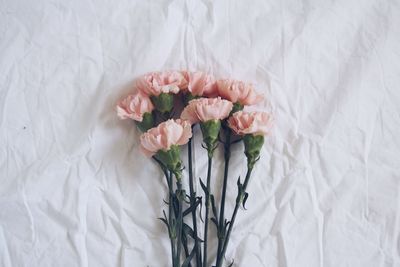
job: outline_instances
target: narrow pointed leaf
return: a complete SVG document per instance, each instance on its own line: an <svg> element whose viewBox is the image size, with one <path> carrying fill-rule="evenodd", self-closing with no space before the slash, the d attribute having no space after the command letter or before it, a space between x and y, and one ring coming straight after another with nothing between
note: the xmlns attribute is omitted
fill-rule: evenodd
<svg viewBox="0 0 400 267"><path fill-rule="evenodd" d="M243 204L242 204L244 209L247 210L245 206L247 200L249 195L246 191L244 194Z"/></svg>
<svg viewBox="0 0 400 267"><path fill-rule="evenodd" d="M204 241L197 236L195 234L193 230L190 226L185 223L183 225L183 229L182 229L185 234L191 237L192 237L193 240L197 240L196 239L201 242L202 242Z"/></svg>
<svg viewBox="0 0 400 267"><path fill-rule="evenodd" d="M202 217L202 208L203 202L202 201L202 197L197 197L197 200L198 198L200 205L199 203L200 207L200 212L199 210L200 217L200 219L203 223L204 221Z"/></svg>
<svg viewBox="0 0 400 267"><path fill-rule="evenodd" d="M179 201L176 195L177 194L174 194L172 199L174 214L177 216L179 212Z"/></svg>
<svg viewBox="0 0 400 267"><path fill-rule="evenodd" d="M169 225L167 220L163 218L162 219L161 217L157 219L161 220L167 227L168 229L169 227Z"/></svg>
<svg viewBox="0 0 400 267"><path fill-rule="evenodd" d="M216 219L217 219L217 224L218 222L218 216L215 203L215 199L213 194L211 194L210 197L212 208L213 214Z"/></svg>
<svg viewBox="0 0 400 267"><path fill-rule="evenodd" d="M182 267L188 267L195 254L195 253L196 252L194 248L190 253L189 255L185 260L182 265Z"/></svg>
<svg viewBox="0 0 400 267"><path fill-rule="evenodd" d="M200 184L202 188L206 195L208 194L208 192L207 188L201 179L200 180Z"/></svg>
<svg viewBox="0 0 400 267"><path fill-rule="evenodd" d="M240 187L242 185L240 181L240 177L239 175L237 182L237 186Z"/></svg>
<svg viewBox="0 0 400 267"><path fill-rule="evenodd" d="M189 214L194 210L195 210L200 203L201 203L201 199L197 199L194 203L193 205L192 205L183 212L183 216L185 216Z"/></svg>

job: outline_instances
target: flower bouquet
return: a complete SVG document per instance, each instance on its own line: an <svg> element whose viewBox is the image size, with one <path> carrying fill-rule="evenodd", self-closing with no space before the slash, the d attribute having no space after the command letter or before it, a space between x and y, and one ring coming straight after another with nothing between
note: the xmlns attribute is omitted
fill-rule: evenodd
<svg viewBox="0 0 400 267"><path fill-rule="evenodd" d="M117 104L117 114L122 119L132 119L143 133L140 137L141 149L145 155L151 158L158 164L164 175L168 190L167 209L159 219L165 224L170 241L171 265L175 267L198 266L196 267L222 266L239 208L244 207L249 195L247 189L254 166L259 159L265 136L270 132L272 121L271 115L265 112L254 111L250 112L246 111L246 106L257 104L263 100L263 96L257 93L251 84L233 80L216 80L210 75L200 72L167 71L145 74L136 81L134 91ZM193 138L198 124L202 135L202 146L208 159L208 166L205 181L193 175ZM231 146L244 143L244 154L247 161L247 172L244 180L233 181L229 176L229 165L231 154ZM219 146L223 148L225 162L222 188L211 188L212 168L215 151ZM228 217L225 213L225 207L227 187L233 183L237 185L237 194L234 209ZM209 248L207 246L210 238L215 238L218 243L215 260L208 257ZM181 146L188 144L187 164L181 160ZM209 227L215 227L217 236L209 236ZM214 194L221 194L220 203L216 203ZM196 192L198 180L203 192ZM183 168L187 168L188 177L184 177Z"/></svg>

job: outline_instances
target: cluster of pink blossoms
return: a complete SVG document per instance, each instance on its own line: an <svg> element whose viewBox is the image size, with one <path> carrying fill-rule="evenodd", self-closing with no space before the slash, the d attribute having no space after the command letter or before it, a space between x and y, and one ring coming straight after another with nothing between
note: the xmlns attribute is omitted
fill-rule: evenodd
<svg viewBox="0 0 400 267"><path fill-rule="evenodd" d="M259 159L265 135L269 134L272 122L271 115L265 112L258 111L248 112L246 106L255 105L263 101L263 96L256 92L252 84L236 80L225 79L217 80L211 75L201 72L177 71L147 73L138 79L133 93L120 101L117 106L118 116L122 119L132 119L143 133L140 137L141 149L145 155L152 157L158 163L164 172L169 190L168 217L164 211L164 217L160 218L167 226L170 239L172 267L188 266L195 254L196 267L207 267L208 262L207 251L209 222L213 221L217 229L218 244L216 254L216 267L222 267L224 258L239 206L245 203L248 196L246 190L254 165ZM198 220L196 210L202 198L194 191L194 177L192 167L193 159L192 155L193 127L199 123L203 139L202 147L206 149L208 158L207 178L204 184L200 178L200 183L204 192L205 214L203 237L201 245L197 225ZM247 159L247 173L243 184L240 179L235 183L238 187L238 192L233 213L229 223L224 215L230 153L230 145L243 141L245 155ZM216 206L211 188L212 160L214 152L220 142L223 143L225 163L222 193L220 204L220 215L216 214ZM183 169L183 162L180 155L180 146L189 143L188 150L188 176L190 197L185 201L187 195L182 185ZM186 202L191 205L185 210L191 212L193 230L185 222L183 208ZM188 254L188 243L184 243L188 230L193 240L192 253ZM180 265L181 259L182 245L186 254L184 264ZM176 177L176 187L172 182L172 176ZM212 215L210 211L210 202L212 206Z"/></svg>
<svg viewBox="0 0 400 267"><path fill-rule="evenodd" d="M119 102L117 106L118 116L122 119L132 119L138 122L142 122L145 114L151 114L158 106L157 98L161 95L171 96L181 94L185 96L190 96L186 106L181 113L180 119L169 119L159 124L155 123L143 133L140 139L142 150L149 156L156 154L160 150L169 150L172 145L182 145L187 143L192 134L190 125L201 122L227 119L228 125L236 135L267 135L271 126L271 116L264 112L248 112L241 110L246 106L258 104L263 101L263 96L256 91L251 83L246 83L242 81L226 79L217 80L211 75L201 72L175 71L166 71L148 73L139 78L135 85L135 91Z"/></svg>

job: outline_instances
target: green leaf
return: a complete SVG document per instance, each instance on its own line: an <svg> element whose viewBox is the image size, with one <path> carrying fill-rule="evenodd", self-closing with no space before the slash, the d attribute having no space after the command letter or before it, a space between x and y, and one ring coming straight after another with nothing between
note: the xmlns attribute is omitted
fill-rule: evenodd
<svg viewBox="0 0 400 267"><path fill-rule="evenodd" d="M187 258L185 260L182 265L182 267L188 267L195 254L195 248L193 248L191 252Z"/></svg>
<svg viewBox="0 0 400 267"><path fill-rule="evenodd" d="M239 176L237 181L237 185L240 186L241 184L240 178L242 177Z"/></svg>
<svg viewBox="0 0 400 267"><path fill-rule="evenodd" d="M167 227L169 230L169 225L165 211L164 209L163 212L164 217L163 218L159 217L161 218L157 218L162 221Z"/></svg>
<svg viewBox="0 0 400 267"><path fill-rule="evenodd" d="M183 217L184 217L189 214L194 210L195 210L200 203L201 203L201 199L197 199L194 203L194 204L188 207L183 213Z"/></svg>
<svg viewBox="0 0 400 267"><path fill-rule="evenodd" d="M244 194L244 196L242 204L244 209L246 210L246 209L245 205L249 195L246 191Z"/></svg>
<svg viewBox="0 0 400 267"><path fill-rule="evenodd" d="M182 229L185 234L190 236L191 238L192 236L192 239L196 240L196 239L201 242L202 242L204 241L197 236L195 234L193 230L190 226L185 223L184 222Z"/></svg>
<svg viewBox="0 0 400 267"><path fill-rule="evenodd" d="M208 189L207 188L201 179L200 180L200 184L203 190L206 195L208 194Z"/></svg>
<svg viewBox="0 0 400 267"><path fill-rule="evenodd" d="M162 219L161 217L157 219L161 220L167 227L168 229L169 227L169 225L167 220L163 218Z"/></svg>
<svg viewBox="0 0 400 267"><path fill-rule="evenodd" d="M224 236L225 234L226 233L229 226L231 222L229 221L226 220L228 219L225 219L224 224Z"/></svg>
<svg viewBox="0 0 400 267"><path fill-rule="evenodd" d="M173 210L176 218L178 216L179 210L179 201L176 195L174 194L173 194L172 198Z"/></svg>
<svg viewBox="0 0 400 267"><path fill-rule="evenodd" d="M202 208L203 202L202 201L202 197L196 197L199 199L200 205L200 210L199 211L200 219L203 223L204 221L202 217Z"/></svg>

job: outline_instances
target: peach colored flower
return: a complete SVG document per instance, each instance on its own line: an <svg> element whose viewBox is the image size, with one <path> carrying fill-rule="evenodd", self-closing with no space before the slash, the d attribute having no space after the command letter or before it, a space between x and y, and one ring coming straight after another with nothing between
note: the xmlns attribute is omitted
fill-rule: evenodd
<svg viewBox="0 0 400 267"><path fill-rule="evenodd" d="M256 135L265 135L269 133L272 126L272 119L271 115L265 112L256 112L258 111L250 112L240 111L233 114L228 120L228 125L236 134L241 135L251 134Z"/></svg>
<svg viewBox="0 0 400 267"><path fill-rule="evenodd" d="M191 126L189 122L178 119L176 120L171 119L159 124L157 127L155 127L150 129L144 133L140 136L141 148L145 155L152 156L160 150L166 151L170 149L172 145L183 145L187 143L192 136L192 131Z"/></svg>
<svg viewBox="0 0 400 267"><path fill-rule="evenodd" d="M257 93L253 87L252 83L245 83L241 81L225 79L226 80L221 80L217 81L218 92L221 97L229 100L234 103L239 103L242 105L251 105L259 103L263 100L263 95Z"/></svg>
<svg viewBox="0 0 400 267"><path fill-rule="evenodd" d="M218 94L216 83L216 82L213 76L206 73L200 72L189 72L187 73L188 81L188 90L193 96L197 96L216 97Z"/></svg>
<svg viewBox="0 0 400 267"><path fill-rule="evenodd" d="M220 120L224 119L229 116L233 106L232 102L219 98L202 98L191 100L187 106L183 109L181 116L182 119L187 120L192 124L200 122L205 122L211 120Z"/></svg>
<svg viewBox="0 0 400 267"><path fill-rule="evenodd" d="M143 120L143 116L146 112L150 113L153 111L154 107L149 97L145 94L139 91L138 91L133 94L128 96L117 104L117 114L120 119L132 119L140 122Z"/></svg>
<svg viewBox="0 0 400 267"><path fill-rule="evenodd" d="M188 83L184 72L176 71L166 71L162 72L154 72L143 75L137 82L136 84L139 90L143 92L148 95L154 96L158 96L162 93L169 93L176 94L182 89L186 88Z"/></svg>

